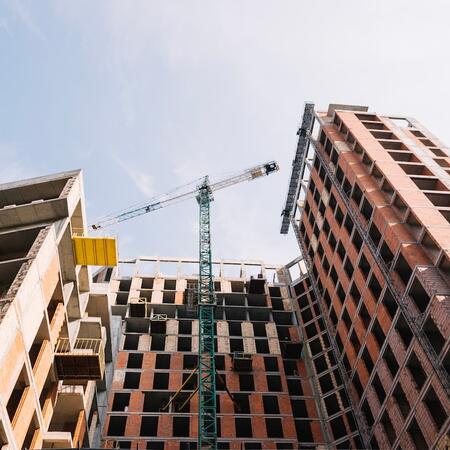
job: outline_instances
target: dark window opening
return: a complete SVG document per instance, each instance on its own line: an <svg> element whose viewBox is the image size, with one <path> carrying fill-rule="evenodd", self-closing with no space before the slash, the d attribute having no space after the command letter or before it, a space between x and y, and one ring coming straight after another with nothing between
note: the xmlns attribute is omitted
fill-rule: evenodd
<svg viewBox="0 0 450 450"><path fill-rule="evenodd" d="M333 395L328 396L324 398L326 408L328 415L329 416L333 415L339 412L340 408L337 397L334 393Z"/></svg>
<svg viewBox="0 0 450 450"><path fill-rule="evenodd" d="M139 369L142 368L143 358L143 354L141 353L129 353L128 355L127 368Z"/></svg>
<svg viewBox="0 0 450 450"><path fill-rule="evenodd" d="M393 392L393 396L396 401L404 419L407 417L410 411L410 406L406 396L399 382L397 384Z"/></svg>
<svg viewBox="0 0 450 450"><path fill-rule="evenodd" d="M426 393L424 398L424 402L427 407L432 418L436 426L438 431L441 429L447 419L447 415L435 391L431 385Z"/></svg>
<svg viewBox="0 0 450 450"><path fill-rule="evenodd" d="M351 279L353 275L354 269L354 268L348 257L345 263L344 268L344 269L349 279Z"/></svg>
<svg viewBox="0 0 450 450"><path fill-rule="evenodd" d="M110 416L109 420L108 433L109 436L124 436L127 418L127 416Z"/></svg>
<svg viewBox="0 0 450 450"><path fill-rule="evenodd" d="M350 294L353 300L355 307L357 306L360 300L361 296L361 295L355 283L353 283L351 288L350 290Z"/></svg>
<svg viewBox="0 0 450 450"><path fill-rule="evenodd" d="M253 436L252 429L252 425L251 418L237 417L235 418L235 422L236 436L239 437L251 437Z"/></svg>
<svg viewBox="0 0 450 450"><path fill-rule="evenodd" d="M346 229L349 235L351 235L352 231L354 227L353 221L352 220L348 214L347 214L346 218L344 222L344 226Z"/></svg>
<svg viewBox="0 0 450 450"><path fill-rule="evenodd" d="M126 334L124 343L123 348L125 350L137 350L138 348L140 334Z"/></svg>
<svg viewBox="0 0 450 450"><path fill-rule="evenodd" d="M169 373L164 373L155 372L154 374L153 385L153 389L164 389L162 390L168 389L169 379Z"/></svg>
<svg viewBox="0 0 450 450"><path fill-rule="evenodd" d="M288 389L289 394L292 396L300 396L304 393L303 392L301 384L301 380L299 378L297 379L287 379Z"/></svg>
<svg viewBox="0 0 450 450"><path fill-rule="evenodd" d="M438 355L441 351L445 343L445 341L441 333L437 327L430 315L423 326L424 332L433 348Z"/></svg>
<svg viewBox="0 0 450 450"><path fill-rule="evenodd" d="M391 318L392 319L393 319L397 311L398 307L397 303L394 298L390 290L386 289L385 293L384 293L382 302Z"/></svg>
<svg viewBox="0 0 450 450"><path fill-rule="evenodd" d="M361 209L361 211L363 215L366 219L368 221L370 220L373 210L373 209L369 202L364 198Z"/></svg>
<svg viewBox="0 0 450 450"><path fill-rule="evenodd" d="M180 352L190 352L192 348L191 346L192 342L191 343L191 338L189 337L178 336L177 346L177 350Z"/></svg>
<svg viewBox="0 0 450 450"><path fill-rule="evenodd" d="M366 258L363 252L361 255L361 257L358 266L364 276L364 278L367 278L370 271L371 267Z"/></svg>
<svg viewBox="0 0 450 450"><path fill-rule="evenodd" d="M240 390L243 391L254 391L255 389L254 383L254 379L252 375L239 374L239 380Z"/></svg>
<svg viewBox="0 0 450 450"><path fill-rule="evenodd" d="M188 437L190 434L190 418L188 417L173 417L173 428L172 435L175 437Z"/></svg>
<svg viewBox="0 0 450 450"><path fill-rule="evenodd" d="M126 372L125 374L124 383L123 387L126 389L138 389L139 387L140 380L141 374L140 372Z"/></svg>
<svg viewBox="0 0 450 450"><path fill-rule="evenodd" d="M371 316L370 316L368 311L364 303L365 302L361 302L361 306L359 311L359 315L362 321L365 328L367 329L369 325L371 320Z"/></svg>
<svg viewBox="0 0 450 450"><path fill-rule="evenodd" d="M415 353L413 351L408 360L407 364L406 364L415 383L419 391L423 386L427 378L427 376L424 371L421 364L418 359Z"/></svg>
<svg viewBox="0 0 450 450"><path fill-rule="evenodd" d="M196 368L198 364L197 362L198 356L196 355L183 355L183 369L192 369ZM217 370L222 370L217 367L217 360L218 356L216 356L216 366Z"/></svg>
<svg viewBox="0 0 450 450"><path fill-rule="evenodd" d="M374 422L374 418L368 403L365 399L362 405L362 411L366 419L366 421L369 427L371 427L372 426Z"/></svg>
<svg viewBox="0 0 450 450"><path fill-rule="evenodd" d="M377 395L380 404L384 404L383 403L386 397L386 393L378 375L379 374L375 374L372 383L372 385Z"/></svg>
<svg viewBox="0 0 450 450"><path fill-rule="evenodd" d="M394 256L386 242L383 242L383 243L380 250L380 254L383 260L387 267L389 267L393 260L393 258Z"/></svg>
<svg viewBox="0 0 450 450"><path fill-rule="evenodd" d="M370 281L368 285L369 288L372 294L377 301L380 296L382 291L382 290L381 286L376 277L375 274L372 274Z"/></svg>
<svg viewBox="0 0 450 450"><path fill-rule="evenodd" d="M281 378L280 376L272 375L267 375L267 382L268 390L272 392L279 392L283 390L282 387Z"/></svg>
<svg viewBox="0 0 450 450"><path fill-rule="evenodd" d="M330 421L331 428L335 439L338 439L344 437L347 433L346 427L344 422L342 416L339 416L334 419Z"/></svg>
<svg viewBox="0 0 450 450"><path fill-rule="evenodd" d="M411 342L413 336L412 332L403 315L404 314L400 314L396 324L395 327L401 338L406 349L407 349Z"/></svg>
<svg viewBox="0 0 450 450"><path fill-rule="evenodd" d="M124 411L128 408L130 399L130 393L116 393L114 395L112 407L112 411Z"/></svg>
<svg viewBox="0 0 450 450"><path fill-rule="evenodd" d="M408 432L414 445L415 445L416 450L421 450L425 449L429 447L420 428L415 419L412 419L412 420L409 427L408 428Z"/></svg>
<svg viewBox="0 0 450 450"><path fill-rule="evenodd" d="M266 418L265 421L266 425L267 435L269 437L283 437L283 430L282 423L280 418Z"/></svg>
<svg viewBox="0 0 450 450"><path fill-rule="evenodd" d="M171 355L169 354L158 354L156 355L155 368L158 369L170 369L170 363Z"/></svg>
<svg viewBox="0 0 450 450"><path fill-rule="evenodd" d="M350 342L352 343L355 350L355 353L358 354L361 346L358 338L356 334L355 330L353 330L350 336Z"/></svg>
<svg viewBox="0 0 450 450"><path fill-rule="evenodd" d="M363 394L364 390L361 384L359 377L357 373L355 373L352 381L355 389L358 394L359 398L361 398Z"/></svg>
<svg viewBox="0 0 450 450"><path fill-rule="evenodd" d="M396 375L399 369L399 366L395 357L389 345L387 345L384 352L383 357L384 360L393 378L395 378Z"/></svg>
<svg viewBox="0 0 450 450"><path fill-rule="evenodd" d="M342 305L343 301L344 302L346 294L345 293L344 289L343 289L341 284L339 283L336 291L339 299Z"/></svg>
<svg viewBox="0 0 450 450"><path fill-rule="evenodd" d="M275 396L267 395L263 395L263 399L264 413L270 415L276 414L280 414L280 411L277 397Z"/></svg>
<svg viewBox="0 0 450 450"><path fill-rule="evenodd" d="M369 373L371 373L373 369L374 365L373 361L367 348L366 346L362 354L362 358L364 362Z"/></svg>
<svg viewBox="0 0 450 450"><path fill-rule="evenodd" d="M341 241L339 241L339 243L337 247L337 252L340 257L341 260L343 261L345 257L346 253L345 249Z"/></svg>
<svg viewBox="0 0 450 450"><path fill-rule="evenodd" d="M333 381L330 374L327 374L319 378L319 382L322 393L324 394L334 389L334 386Z"/></svg>
<svg viewBox="0 0 450 450"><path fill-rule="evenodd" d="M308 412L306 406L306 402L303 400L291 400L291 406L294 418L307 418L309 417Z"/></svg>
<svg viewBox="0 0 450 450"><path fill-rule="evenodd" d="M376 247L378 247L381 239L381 234L378 229L374 223L373 222L369 230L369 234L372 240Z"/></svg>
<svg viewBox="0 0 450 450"><path fill-rule="evenodd" d="M386 337L377 319L375 319L371 330L377 343L380 349L381 348L385 341Z"/></svg>
<svg viewBox="0 0 450 450"><path fill-rule="evenodd" d="M297 419L296 418L295 423L297 438L299 442L314 442L314 439L311 428L311 420L305 420Z"/></svg>
<svg viewBox="0 0 450 450"><path fill-rule="evenodd" d="M233 395L235 399L234 409L235 413L240 414L250 414L250 409L249 394L235 393Z"/></svg>
<svg viewBox="0 0 450 450"><path fill-rule="evenodd" d="M264 357L264 361L265 369L267 372L278 372L279 370L278 361L276 357Z"/></svg>
<svg viewBox="0 0 450 450"><path fill-rule="evenodd" d="M395 442L396 438L396 434L390 419L387 412L385 412L381 418L381 422L383 426L385 432L391 445Z"/></svg>
<svg viewBox="0 0 450 450"><path fill-rule="evenodd" d="M157 436L158 426L158 417L156 416L142 416L140 430L140 436Z"/></svg>
<svg viewBox="0 0 450 450"><path fill-rule="evenodd" d="M362 246L362 239L358 231L356 230L355 230L352 238L352 242L356 250L359 251L359 250Z"/></svg>
<svg viewBox="0 0 450 450"><path fill-rule="evenodd" d="M321 356L313 360L316 371L317 375L318 374L327 370L328 368L328 366L326 360L324 356Z"/></svg>
<svg viewBox="0 0 450 450"><path fill-rule="evenodd" d="M197 378L194 374L185 385L183 389L186 390L192 390L196 389L197 385ZM184 384L189 377L190 377L192 372L187 372L189 373L183 373L182 378L182 383ZM219 385L216 381L216 385L219 386ZM219 388L216 390L220 390Z"/></svg>
<svg viewBox="0 0 450 450"><path fill-rule="evenodd" d="M402 254L400 253L398 257L397 261L395 265L395 270L405 285L405 287L408 283L412 273L412 269L406 261Z"/></svg>
<svg viewBox="0 0 450 450"><path fill-rule="evenodd" d="M409 296L410 296L421 313L425 312L430 302L430 297L424 289L418 279L415 277L409 292Z"/></svg>
<svg viewBox="0 0 450 450"><path fill-rule="evenodd" d="M335 217L337 222L341 227L344 217L342 211L339 206L338 206L336 210Z"/></svg>
<svg viewBox="0 0 450 450"><path fill-rule="evenodd" d="M154 351L164 351L165 349L165 335L153 335L152 333L151 346L151 350ZM152 327L153 329L153 324Z"/></svg>
<svg viewBox="0 0 450 450"><path fill-rule="evenodd" d="M342 314L342 318L347 329L347 331L349 331L351 326L351 320L349 315L347 309L344 309L343 313ZM342 353L342 350L341 351Z"/></svg>

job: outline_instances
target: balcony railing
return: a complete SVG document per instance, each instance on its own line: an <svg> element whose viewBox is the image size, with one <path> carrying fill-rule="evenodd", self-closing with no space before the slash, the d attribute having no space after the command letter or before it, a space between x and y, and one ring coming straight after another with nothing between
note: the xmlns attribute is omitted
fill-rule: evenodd
<svg viewBox="0 0 450 450"><path fill-rule="evenodd" d="M105 364L104 345L102 339L77 338L72 349L69 338L58 339L55 351L55 364L59 379L68 380L94 380L103 378Z"/></svg>

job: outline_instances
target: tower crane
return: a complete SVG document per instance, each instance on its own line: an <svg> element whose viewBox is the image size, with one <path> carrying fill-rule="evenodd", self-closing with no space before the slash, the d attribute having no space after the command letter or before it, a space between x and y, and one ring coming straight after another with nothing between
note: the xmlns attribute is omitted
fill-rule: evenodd
<svg viewBox="0 0 450 450"><path fill-rule="evenodd" d="M198 418L198 450L208 449L216 450L217 446L215 360L215 352L214 343L215 339L214 326L215 322L214 317L216 303L212 270L210 216L210 204L213 199L213 192L226 188L245 181L250 181L270 174L280 169L276 162L271 161L242 171L234 175L211 184L208 175L190 184L153 199L148 203L128 209L118 214L109 216L90 226L95 230L104 228L191 198L196 198L199 206L199 275L197 292L198 304L199 329L198 374L199 411ZM196 183L195 187L191 186Z"/></svg>

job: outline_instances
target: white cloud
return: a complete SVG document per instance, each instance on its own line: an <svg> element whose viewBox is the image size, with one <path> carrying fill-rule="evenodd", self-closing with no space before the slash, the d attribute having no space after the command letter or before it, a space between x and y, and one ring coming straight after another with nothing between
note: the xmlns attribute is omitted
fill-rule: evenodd
<svg viewBox="0 0 450 450"><path fill-rule="evenodd" d="M151 197L155 195L154 186L154 177L133 167L118 156L114 155L114 160L125 172L139 191L147 197Z"/></svg>
<svg viewBox="0 0 450 450"><path fill-rule="evenodd" d="M44 41L45 37L41 30L36 23L29 7L27 3L21 0L4 0L6 5L11 11L16 18L26 27L28 31Z"/></svg>

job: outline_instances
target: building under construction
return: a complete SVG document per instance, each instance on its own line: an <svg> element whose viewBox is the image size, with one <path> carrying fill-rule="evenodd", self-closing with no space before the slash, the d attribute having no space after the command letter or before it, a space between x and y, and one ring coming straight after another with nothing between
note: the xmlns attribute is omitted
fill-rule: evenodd
<svg viewBox="0 0 450 450"><path fill-rule="evenodd" d="M314 105L307 102L298 135L298 142L282 216L281 234L293 230L299 245L299 258L280 267L261 262L213 260L211 278L214 301L215 444L218 449L448 449L450 445L449 350L450 254L450 151L413 118L378 114L363 106L331 105L326 112L315 112ZM76 171L0 186L0 336L0 449L93 447L168 450L197 449L200 411L198 366L200 348L199 259L144 257L117 263L108 238L90 238L87 233L81 172ZM92 276L90 265L106 266Z"/></svg>

